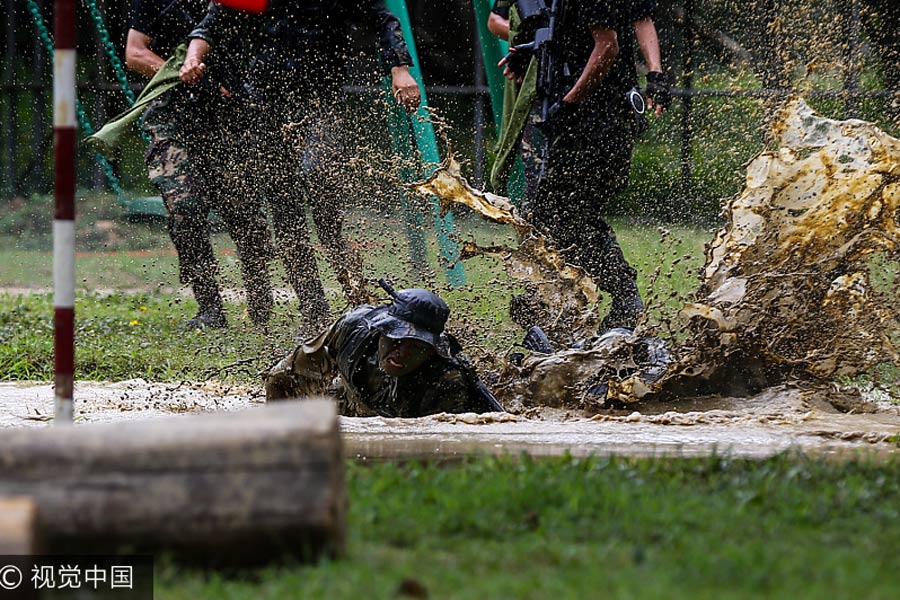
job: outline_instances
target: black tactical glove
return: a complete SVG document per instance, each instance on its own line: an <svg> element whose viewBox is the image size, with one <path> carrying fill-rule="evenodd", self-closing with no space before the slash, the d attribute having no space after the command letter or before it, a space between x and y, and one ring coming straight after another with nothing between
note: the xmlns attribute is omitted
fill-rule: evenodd
<svg viewBox="0 0 900 600"><path fill-rule="evenodd" d="M510 50L503 58L502 65L512 73L517 81L523 79L527 71L531 59L534 53L533 50L535 44L532 43L513 46Z"/></svg>
<svg viewBox="0 0 900 600"><path fill-rule="evenodd" d="M647 73L646 96L652 101L654 105L659 105L664 109L668 109L671 103L671 98L670 85L665 74L655 71L651 71Z"/></svg>

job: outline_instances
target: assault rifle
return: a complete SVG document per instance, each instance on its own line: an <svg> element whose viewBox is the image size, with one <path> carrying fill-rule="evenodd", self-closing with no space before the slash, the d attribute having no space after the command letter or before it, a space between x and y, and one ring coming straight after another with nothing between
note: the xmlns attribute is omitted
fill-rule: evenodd
<svg viewBox="0 0 900 600"><path fill-rule="evenodd" d="M544 130L546 137L550 137L554 112L560 108L559 102L566 91L565 87L570 74L562 56L562 30L565 20L567 0L551 0L548 7L546 0L516 0L516 6L521 21L520 34L531 41L513 46L505 59L514 73L518 67L523 70L527 67L528 57L532 56L536 58L538 69L536 81L536 92L540 101L541 111L539 126ZM540 178L544 175L549 158L549 143L544 143L541 150ZM520 76L524 73L515 73Z"/></svg>
<svg viewBox="0 0 900 600"><path fill-rule="evenodd" d="M568 68L562 58L562 29L565 19L567 0L552 0L547 16L547 25L536 30L534 42L534 53L537 59L538 69L536 84L536 90L541 102L541 122L545 128L549 128L552 116L551 110L556 103L560 101L566 90L564 85L571 74L567 72Z"/></svg>
<svg viewBox="0 0 900 600"><path fill-rule="evenodd" d="M565 19L567 0L551 0L549 7L544 0L516 0L516 7L521 20L520 33L531 41L513 46L506 58L508 63L516 57L535 57L538 65L536 88L541 104L541 122L545 127L551 119L551 110L556 103L560 101L565 91L565 80L570 74L562 58L562 29ZM518 65L526 66L528 62L519 60Z"/></svg>

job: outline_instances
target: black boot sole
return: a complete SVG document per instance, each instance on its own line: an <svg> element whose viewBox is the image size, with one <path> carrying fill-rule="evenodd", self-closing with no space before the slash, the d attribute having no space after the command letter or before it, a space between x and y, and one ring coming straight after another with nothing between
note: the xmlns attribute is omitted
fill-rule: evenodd
<svg viewBox="0 0 900 600"><path fill-rule="evenodd" d="M553 354L553 349L549 339L542 329L537 326L533 326L528 331L523 341L523 346L527 349L533 352L545 354Z"/></svg>

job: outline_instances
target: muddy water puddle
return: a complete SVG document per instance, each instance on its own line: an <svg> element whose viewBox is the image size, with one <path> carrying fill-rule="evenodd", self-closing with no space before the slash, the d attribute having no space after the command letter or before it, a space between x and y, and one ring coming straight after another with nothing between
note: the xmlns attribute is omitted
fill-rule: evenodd
<svg viewBox="0 0 900 600"><path fill-rule="evenodd" d="M536 456L609 454L694 456L715 453L761 458L790 449L845 458L861 453L882 455L900 453L897 442L900 431L900 408L888 398L874 396L842 413L823 392L780 385L750 398L695 398L672 404L643 404L640 411L615 411L587 417L575 412L550 409L531 410L524 414L442 415L413 419L341 418L346 456L364 461L409 458L450 458L473 454L517 454L523 452ZM79 382L76 386L77 423L103 422L263 407L259 390L251 387L231 387L211 382L195 385L158 384L137 380L114 383ZM0 383L0 425L8 427L41 426L49 423L54 403L50 384Z"/></svg>

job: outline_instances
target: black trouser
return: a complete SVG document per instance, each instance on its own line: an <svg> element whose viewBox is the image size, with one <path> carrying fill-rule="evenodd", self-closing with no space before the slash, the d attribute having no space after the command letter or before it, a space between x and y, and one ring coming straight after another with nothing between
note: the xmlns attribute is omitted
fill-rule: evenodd
<svg viewBox="0 0 900 600"><path fill-rule="evenodd" d="M289 282L297 294L304 317L310 325L317 327L328 323L328 306L316 261L316 254L312 245L305 210L309 206L318 237L325 250L326 257L351 305L362 304L368 300L362 275L361 260L343 235L343 208L349 197L348 173L343 167L345 160L342 136L342 126L337 98L320 98L298 97L278 91L264 102L265 109L259 112L258 169L262 175L276 242Z"/></svg>
<svg viewBox="0 0 900 600"><path fill-rule="evenodd" d="M589 103L581 106L573 113L560 118L550 132L549 160L532 204L532 222L545 233L549 235L572 262L583 267L594 277L601 289L611 294L613 299L636 292L636 272L625 259L612 228L601 216L601 211L612 197L627 187L634 140L631 116L625 109L614 111Z"/></svg>
<svg viewBox="0 0 900 600"><path fill-rule="evenodd" d="M257 325L266 325L271 315L273 300L268 265L274 252L263 204L263 198L254 174L247 169L248 140L246 136L246 114L241 104L221 100L201 114L204 127L196 130L191 139L203 179L207 184L207 193L210 205L220 216L235 245L243 280L246 289L249 316Z"/></svg>

